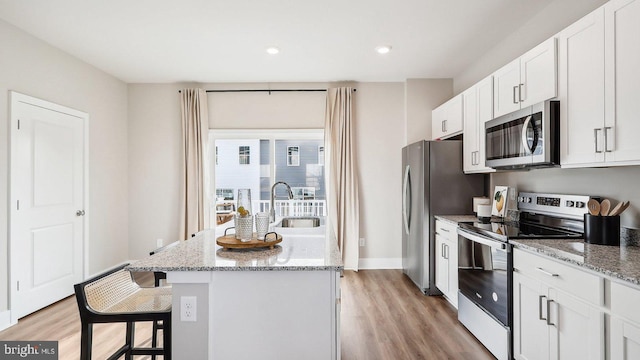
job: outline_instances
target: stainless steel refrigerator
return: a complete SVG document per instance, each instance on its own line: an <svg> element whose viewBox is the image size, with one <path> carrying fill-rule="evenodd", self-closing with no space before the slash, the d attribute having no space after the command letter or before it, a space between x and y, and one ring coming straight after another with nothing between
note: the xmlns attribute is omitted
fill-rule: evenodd
<svg viewBox="0 0 640 360"><path fill-rule="evenodd" d="M402 240L403 272L427 295L440 295L435 285L435 222L434 215L461 215L473 213L472 204L474 196L484 196L486 176L481 174L464 175L462 165L462 141L453 140L443 141L421 141L402 148L403 170L402 217L403 221Z"/></svg>

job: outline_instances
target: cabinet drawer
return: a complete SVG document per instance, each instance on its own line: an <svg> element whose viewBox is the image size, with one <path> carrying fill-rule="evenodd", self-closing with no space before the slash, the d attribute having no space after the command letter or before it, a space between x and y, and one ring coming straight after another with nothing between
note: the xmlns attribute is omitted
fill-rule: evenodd
<svg viewBox="0 0 640 360"><path fill-rule="evenodd" d="M612 314L633 322L640 325L640 312L637 307L640 303L640 289L630 287L613 282L611 284L611 310Z"/></svg>
<svg viewBox="0 0 640 360"><path fill-rule="evenodd" d="M446 238L451 241L457 242L457 225L444 221L440 220L436 220L435 225L436 229L436 233Z"/></svg>
<svg viewBox="0 0 640 360"><path fill-rule="evenodd" d="M514 259L513 262L514 270L533 278L537 279L555 288L578 297L593 304L600 305L604 305L604 279L596 275L580 270L571 267L541 255L536 255L528 253L518 249L514 249L513 255Z"/></svg>

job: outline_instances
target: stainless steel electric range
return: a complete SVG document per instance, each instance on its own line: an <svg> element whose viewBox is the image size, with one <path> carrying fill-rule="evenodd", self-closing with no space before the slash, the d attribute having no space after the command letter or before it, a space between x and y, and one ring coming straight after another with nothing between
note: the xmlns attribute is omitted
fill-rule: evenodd
<svg viewBox="0 0 640 360"><path fill-rule="evenodd" d="M485 346L498 359L512 359L512 339L511 330L513 322L512 303L512 278L513 264L511 239L560 239L582 238L584 230L583 215L588 211L587 204L590 196L548 194L521 192L517 199L520 221L501 221L460 223L458 231L458 271L459 283L458 318Z"/></svg>

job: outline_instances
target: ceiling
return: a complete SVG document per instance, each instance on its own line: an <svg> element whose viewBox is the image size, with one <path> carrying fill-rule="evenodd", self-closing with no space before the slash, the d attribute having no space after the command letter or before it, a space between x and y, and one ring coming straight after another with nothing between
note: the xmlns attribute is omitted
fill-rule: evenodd
<svg viewBox="0 0 640 360"><path fill-rule="evenodd" d="M295 0L32 0L0 0L0 18L68 53L128 83L217 82L315 82L338 81L403 81L408 78L453 78L501 40L554 0ZM376 54L374 48L380 45L392 45L392 51L385 55ZM276 55L268 55L265 50L268 46L277 46L281 51Z"/></svg>

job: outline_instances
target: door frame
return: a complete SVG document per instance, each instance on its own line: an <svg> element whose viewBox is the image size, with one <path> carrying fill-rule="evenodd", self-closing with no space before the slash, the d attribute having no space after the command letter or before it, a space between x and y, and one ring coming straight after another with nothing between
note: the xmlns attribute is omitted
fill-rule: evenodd
<svg viewBox="0 0 640 360"><path fill-rule="evenodd" d="M15 276L16 270L13 266L20 260L14 260L13 250L13 222L15 217L17 196L13 184L19 180L14 178L14 168L17 162L15 158L15 139L18 126L18 120L16 112L14 110L18 103L24 103L73 116L82 119L84 140L83 149L84 156L83 163L83 209L88 210L89 204L89 114L84 112L14 91L9 91L10 103L10 125L11 129L9 135L9 200L8 239L8 254L7 258L8 276L8 308L11 314L11 325L16 324L18 320L17 315L12 309L16 299L16 283ZM82 253L82 278L86 279L89 273L89 262L88 258L89 252L89 216L83 216Z"/></svg>

